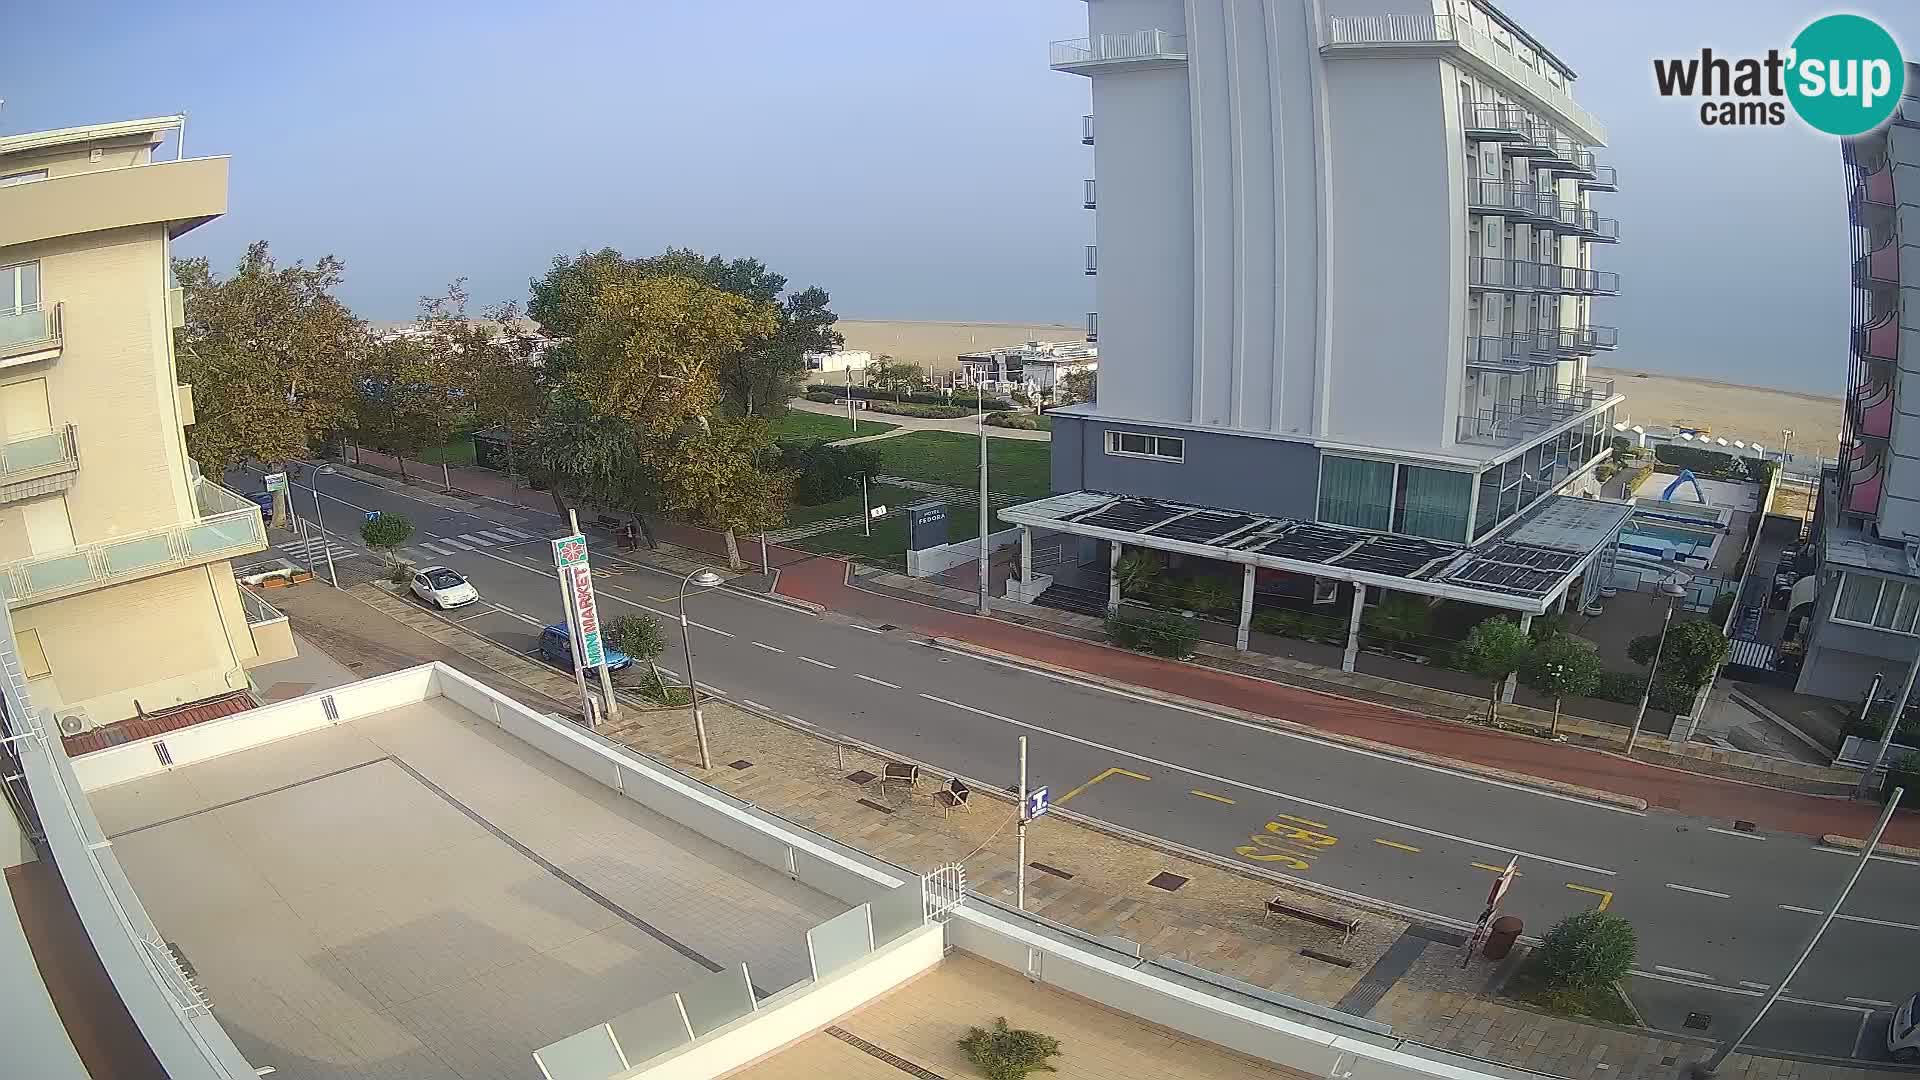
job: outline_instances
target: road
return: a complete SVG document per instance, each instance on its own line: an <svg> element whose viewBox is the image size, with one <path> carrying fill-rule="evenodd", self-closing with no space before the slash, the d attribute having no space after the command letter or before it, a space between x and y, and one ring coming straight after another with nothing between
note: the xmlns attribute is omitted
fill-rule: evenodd
<svg viewBox="0 0 1920 1080"><path fill-rule="evenodd" d="M1601 906L1630 918L1640 935L1640 961L1630 991L1650 1026L1679 1031L1691 1012L1708 1015L1710 1037L1738 1029L1801 944L1850 867L1847 857L1804 836L1737 831L1732 823L1657 811L1639 813L1362 750L930 645L909 632L810 614L730 590L697 590L688 601L699 682L731 700L839 732L993 783L1015 782L1015 737L1029 735L1031 783L1050 785L1056 804L1209 852L1459 921L1477 918L1494 873L1517 857L1521 874L1503 907L1537 934L1571 911ZM1920 942L1920 915L1909 901L1920 884L1920 862L1880 857L1869 866L1846 908L1753 1041L1758 1046L1825 1055L1878 1057L1888 1008L1920 987L1904 962ZM558 522L449 510L343 475L317 476L326 520L344 578L365 580L377 567L356 536L366 511L402 511L417 527L407 558L451 566L473 580L487 603L449 616L509 648L530 653L542 624L560 620L560 599L545 540ZM656 571L638 568L600 578L603 614L643 611L672 618L678 582ZM677 633L661 665L684 671ZM236 490L259 490L258 474L229 477ZM296 482L296 506L311 514L312 490Z"/></svg>

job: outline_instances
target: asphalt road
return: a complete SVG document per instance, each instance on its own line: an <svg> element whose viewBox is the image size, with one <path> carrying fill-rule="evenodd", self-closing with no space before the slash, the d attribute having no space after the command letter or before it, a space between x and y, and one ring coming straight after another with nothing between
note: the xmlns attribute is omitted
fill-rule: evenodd
<svg viewBox="0 0 1920 1080"><path fill-rule="evenodd" d="M1640 936L1639 965L1629 990L1650 1026L1681 1031L1692 1013L1708 1017L1705 1036L1724 1037L1744 1025L1769 982L1780 976L1851 867L1847 857L1803 836L1736 832L1732 823L1663 812L1636 813L1371 753L931 646L909 633L816 616L729 590L697 590L688 600L699 681L715 693L992 782L1015 783L1015 737L1029 735L1030 783L1049 785L1056 804L1189 846L1458 921L1477 918L1494 875L1515 857L1521 873L1502 908L1539 934L1565 914L1602 905L1631 919ZM1909 964L1920 941L1920 912L1914 909L1920 862L1882 857L1868 867L1846 908L1753 1040L1753 1045L1813 1054L1881 1058L1889 1007L1920 988ZM357 529L367 510L403 511L417 527L407 558L450 566L472 579L486 602L448 616L512 649L531 652L542 624L560 621L560 599L545 539L562 531L518 510L513 517L445 510L341 474L314 479L343 581L372 577L378 562L359 545ZM645 568L614 574L597 564L603 615L640 610L672 618L678 581ZM677 633L661 665L685 671ZM296 483L296 508L311 520L312 490ZM257 474L230 477L237 491L260 490Z"/></svg>

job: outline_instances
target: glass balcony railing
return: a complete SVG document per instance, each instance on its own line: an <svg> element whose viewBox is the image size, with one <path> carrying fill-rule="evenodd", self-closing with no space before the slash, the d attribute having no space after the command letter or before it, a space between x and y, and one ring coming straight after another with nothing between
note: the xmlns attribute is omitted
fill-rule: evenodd
<svg viewBox="0 0 1920 1080"><path fill-rule="evenodd" d="M285 620L287 616L275 608L250 589L241 586L238 590L247 623L251 626L258 626L269 623Z"/></svg>
<svg viewBox="0 0 1920 1080"><path fill-rule="evenodd" d="M1186 58L1186 36L1157 29L1120 34L1103 34L1085 38L1050 42L1050 65L1057 70L1083 73L1092 67L1128 63L1134 63L1151 66L1150 62L1184 62Z"/></svg>
<svg viewBox="0 0 1920 1080"><path fill-rule="evenodd" d="M48 599L263 550L267 545L264 523L259 506L203 478L195 481L194 490L198 519L5 563L3 581L8 601L15 605Z"/></svg>
<svg viewBox="0 0 1920 1080"><path fill-rule="evenodd" d="M27 353L37 353L50 349L57 350L62 343L61 305L56 303L47 305L33 305L17 308L0 308L0 361Z"/></svg>
<svg viewBox="0 0 1920 1080"><path fill-rule="evenodd" d="M61 429L17 437L0 444L0 485L11 484L55 472L77 470L79 464L74 426L68 425ZM36 486L33 494L37 496L47 493Z"/></svg>
<svg viewBox="0 0 1920 1080"><path fill-rule="evenodd" d="M1619 290L1619 273L1528 260L1488 257L1471 257L1468 263L1468 283L1470 288L1498 290L1565 293L1580 295L1616 295Z"/></svg>
<svg viewBox="0 0 1920 1080"><path fill-rule="evenodd" d="M1498 402L1458 417L1456 436L1459 442L1492 445L1508 445L1541 435L1606 405L1615 395L1613 380L1580 378L1551 384L1539 390Z"/></svg>

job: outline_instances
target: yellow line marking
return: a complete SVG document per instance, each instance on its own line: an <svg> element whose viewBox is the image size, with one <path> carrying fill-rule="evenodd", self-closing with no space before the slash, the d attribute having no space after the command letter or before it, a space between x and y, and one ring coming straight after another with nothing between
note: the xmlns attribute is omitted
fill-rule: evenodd
<svg viewBox="0 0 1920 1080"><path fill-rule="evenodd" d="M1229 805L1235 805L1235 800L1226 797L1196 789L1192 789L1189 794L1205 799Z"/></svg>
<svg viewBox="0 0 1920 1080"><path fill-rule="evenodd" d="M1474 862L1469 864L1474 868L1495 873L1505 873L1508 867ZM1523 872L1516 871L1515 876L1524 876Z"/></svg>
<svg viewBox="0 0 1920 1080"><path fill-rule="evenodd" d="M1274 816L1280 819L1294 822L1315 828L1323 829L1328 827L1325 823L1283 814L1277 814Z"/></svg>
<svg viewBox="0 0 1920 1080"><path fill-rule="evenodd" d="M1115 767L1107 769L1086 782L1071 790L1055 801L1055 805L1064 804L1089 788L1115 775L1125 776L1140 781L1150 781L1150 777L1133 771Z"/></svg>
<svg viewBox="0 0 1920 1080"><path fill-rule="evenodd" d="M1414 853L1418 853L1422 850L1420 848L1397 842L1379 838L1375 838L1373 842L1378 845L1402 851Z"/></svg>
<svg viewBox="0 0 1920 1080"><path fill-rule="evenodd" d="M1567 883L1566 887L1571 890L1599 896L1600 902L1594 910L1599 911L1606 911L1614 894L1610 891L1571 883Z"/></svg>

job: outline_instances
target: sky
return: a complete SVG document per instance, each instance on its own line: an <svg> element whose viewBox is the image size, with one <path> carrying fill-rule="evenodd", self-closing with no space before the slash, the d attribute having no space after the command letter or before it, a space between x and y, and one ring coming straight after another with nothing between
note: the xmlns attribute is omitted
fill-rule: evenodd
<svg viewBox="0 0 1920 1080"><path fill-rule="evenodd" d="M34 34L0 36L0 134L184 111L188 155L232 155L229 214L183 237L176 250L227 266L256 238L286 261L336 254L347 266L341 297L368 319L403 319L459 276L479 303L518 298L556 255L605 246L643 255L674 245L761 259L799 285L826 287L841 317L1078 323L1093 301L1079 262L1092 225L1079 193L1093 160L1078 138L1089 80L1048 70L1046 42L1087 33L1080 0L806 0L647 0L528 3L340 0L328 5L172 0L71 3L37 9ZM1908 0L1857 0L1837 9L1816 0L1503 0L1500 6L1580 73L1575 96L1607 125L1622 191L1595 197L1600 212L1621 220L1622 244L1598 252L1598 265L1622 273L1622 297L1599 304L1594 320L1621 328L1611 365L1836 394L1845 388L1849 302L1844 182L1837 143L1804 127L1707 129L1692 105L1656 96L1650 60L1714 50L1742 57L1785 45L1813 17L1840 9L1874 16L1920 59L1920 5Z"/></svg>

